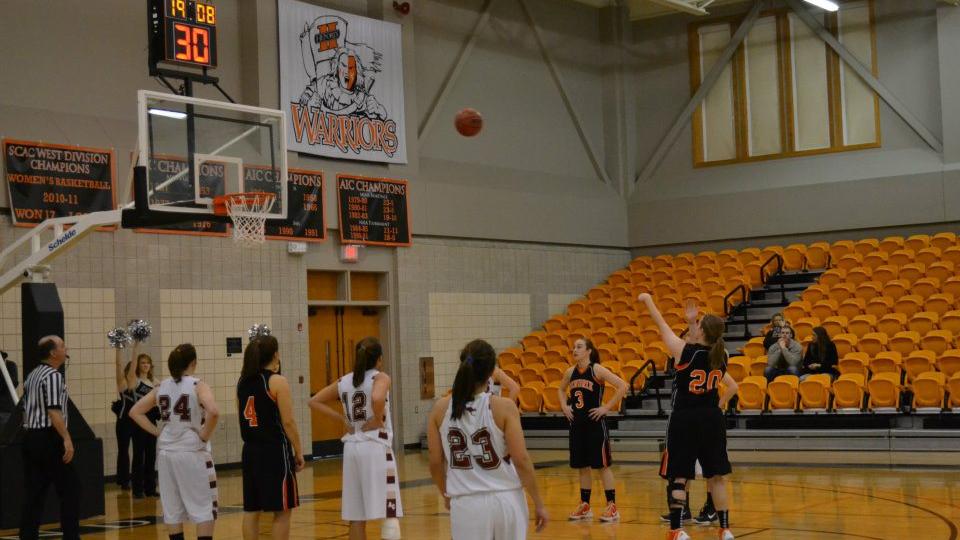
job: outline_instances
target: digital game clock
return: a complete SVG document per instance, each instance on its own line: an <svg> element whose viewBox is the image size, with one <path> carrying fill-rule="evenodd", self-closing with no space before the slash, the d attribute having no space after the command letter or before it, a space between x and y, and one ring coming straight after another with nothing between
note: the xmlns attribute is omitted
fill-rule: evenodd
<svg viewBox="0 0 960 540"><path fill-rule="evenodd" d="M155 64L159 62L166 62L203 68L215 68L217 64L217 7L210 3L191 0L149 0L148 21L149 28L151 61Z"/></svg>

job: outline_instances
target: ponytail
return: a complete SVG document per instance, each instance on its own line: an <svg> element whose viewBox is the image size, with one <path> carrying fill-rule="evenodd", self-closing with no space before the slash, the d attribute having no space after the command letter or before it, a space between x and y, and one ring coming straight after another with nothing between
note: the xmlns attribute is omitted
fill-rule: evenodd
<svg viewBox="0 0 960 540"><path fill-rule="evenodd" d="M179 345L172 351L168 357L168 369L172 378L178 383L181 381L184 372L188 369L191 364L197 360L196 348L191 344L185 343Z"/></svg>
<svg viewBox="0 0 960 540"><path fill-rule="evenodd" d="M705 341L710 344L709 359L709 366L711 370L721 369L727 363L727 355L723 336L725 329L725 322L714 314L706 314L701 320L700 325Z"/></svg>
<svg viewBox="0 0 960 540"><path fill-rule="evenodd" d="M492 346L484 340L474 340L467 344L461 352L460 357L461 362L454 380L451 400L452 406L451 419L456 420L463 416L467 403L473 400L478 385L490 377L496 367L496 354Z"/></svg>
<svg viewBox="0 0 960 540"><path fill-rule="evenodd" d="M277 339L271 335L264 335L256 338L250 341L244 352L244 359L240 379L246 380L255 376L268 365L272 362L274 357L278 351L279 347Z"/></svg>
<svg viewBox="0 0 960 540"><path fill-rule="evenodd" d="M358 343L356 349L352 381L354 389L360 387L363 383L366 371L370 369L375 369L378 361L382 356L382 346L378 340L374 337L366 337Z"/></svg>

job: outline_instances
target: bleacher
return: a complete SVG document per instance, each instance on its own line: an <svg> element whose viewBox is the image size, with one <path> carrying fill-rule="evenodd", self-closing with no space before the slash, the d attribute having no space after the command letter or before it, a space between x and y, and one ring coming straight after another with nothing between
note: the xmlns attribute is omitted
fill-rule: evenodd
<svg viewBox="0 0 960 540"><path fill-rule="evenodd" d="M765 437L801 430L857 430L890 443L896 438L890 430L923 430L925 444L935 440L934 447L957 442L960 418L943 415L960 411L960 278L953 273L960 264L960 246L953 232L930 236L922 235L746 249L640 257L555 315L500 356L500 366L521 384L520 405L525 424L547 440L566 436L557 390L564 371L573 363L570 350L576 338L589 337L599 350L602 364L631 384L631 393L608 419L613 437L638 440L662 438L662 416L669 413L669 354L645 308L635 300L641 292L651 292L668 323L678 334L684 330L683 305L687 298L695 298L705 311L728 317L728 351L733 347L729 371L741 387L728 409L730 427L745 430L731 435L752 438L751 429L762 429ZM838 347L840 376L832 384L827 376L811 376L803 382L788 374L768 383L762 374L767 362L762 342L766 327L759 320L769 321L770 312L782 310L806 350L815 326L823 326Z"/></svg>

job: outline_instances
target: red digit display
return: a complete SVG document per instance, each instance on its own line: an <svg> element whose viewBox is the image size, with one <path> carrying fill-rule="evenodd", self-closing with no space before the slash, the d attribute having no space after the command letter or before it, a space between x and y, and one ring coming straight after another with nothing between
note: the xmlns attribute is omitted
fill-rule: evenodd
<svg viewBox="0 0 960 540"><path fill-rule="evenodd" d="M192 0L151 0L151 4L155 6L154 15L159 20L156 24L156 35L162 30L162 51L157 51L157 60L204 67L216 67L217 61L216 27L217 15L216 6Z"/></svg>

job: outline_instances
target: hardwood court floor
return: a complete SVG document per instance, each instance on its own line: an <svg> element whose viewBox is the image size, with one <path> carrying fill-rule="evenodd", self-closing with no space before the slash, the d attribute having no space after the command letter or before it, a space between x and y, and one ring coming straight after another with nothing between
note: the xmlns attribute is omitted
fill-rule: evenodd
<svg viewBox="0 0 960 540"><path fill-rule="evenodd" d="M960 521L960 471L955 467L932 467L900 469L849 466L831 467L828 453L824 453L823 467L811 466L788 468L776 465L737 466L731 480L733 529L738 538L757 540L865 539L870 540L957 540ZM664 538L667 527L658 520L664 509L664 483L657 478L651 454L617 453L614 468L621 521L613 524L567 522L566 515L576 503L579 492L577 473L566 466L566 451L533 451L540 483L552 520L546 531L528 538L623 540ZM347 538L347 529L340 519L340 460L313 461L299 477L302 506L294 512L291 538L301 539ZM405 517L401 521L404 539L448 539L449 518L429 477L425 452L408 452L399 459ZM133 501L128 493L110 487L106 494L106 517L84 521L85 540L166 539L157 500ZM238 471L224 471L219 476L221 512L215 539L240 538L241 479ZM693 539L716 539L716 527L686 526ZM704 499L703 482L695 483L692 499L695 514ZM602 510L603 492L598 480L594 485L593 501L596 515ZM379 539L379 525L370 524L368 538ZM0 538L15 537L15 531L0 531ZM262 523L262 538L269 538L267 523ZM187 538L195 538L194 529L187 525Z"/></svg>

